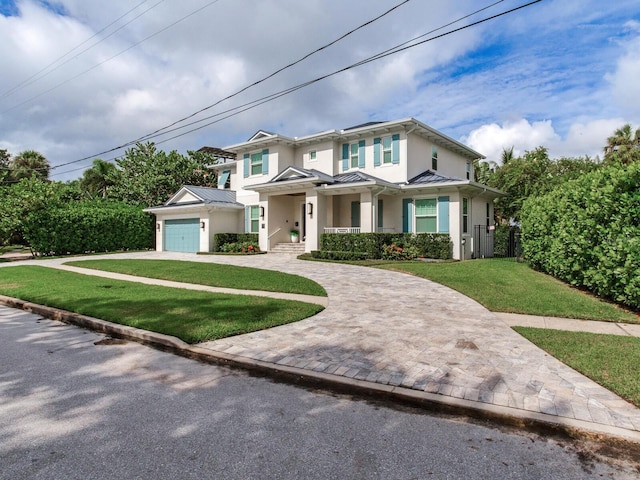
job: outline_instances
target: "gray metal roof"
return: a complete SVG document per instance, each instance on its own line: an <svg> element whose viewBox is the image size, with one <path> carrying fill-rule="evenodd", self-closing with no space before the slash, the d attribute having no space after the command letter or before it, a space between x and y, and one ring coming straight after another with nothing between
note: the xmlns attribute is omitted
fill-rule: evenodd
<svg viewBox="0 0 640 480"><path fill-rule="evenodd" d="M183 187L188 190L197 197L201 198L204 203L236 203L236 192L232 190L186 185Z"/></svg>
<svg viewBox="0 0 640 480"><path fill-rule="evenodd" d="M461 181L461 179L451 177L447 177L428 170L414 177L408 181L408 185L423 184L432 184L450 182Z"/></svg>

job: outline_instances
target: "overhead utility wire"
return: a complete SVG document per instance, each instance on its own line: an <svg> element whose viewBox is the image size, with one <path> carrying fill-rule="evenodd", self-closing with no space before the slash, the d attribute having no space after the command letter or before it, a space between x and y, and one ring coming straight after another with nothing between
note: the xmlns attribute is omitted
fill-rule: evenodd
<svg viewBox="0 0 640 480"><path fill-rule="evenodd" d="M168 126L146 135L136 140L123 144L120 148L130 146L143 140L147 140L153 138L176 131L194 125L223 114L228 113L234 109L217 113L183 125L172 129L168 128L186 119L190 118L203 111L219 104L223 101L232 97L245 90L250 87L245 88L193 114L183 119L179 120ZM378 56L394 50L452 25L505 1L499 0L496 2L457 19L449 23L413 38L380 53L375 56L376 59ZM234 108L241 108L254 102L251 102ZM259 83L263 80L251 84L254 85Z"/></svg>
<svg viewBox="0 0 640 480"><path fill-rule="evenodd" d="M174 136L155 143L161 144L201 129L248 110L281 97L289 94L330 77L349 70L406 50L474 26L505 15L540 2L543 0L535 0L526 4L475 22L470 24L421 41L410 45L397 48L390 49L356 63L317 78L289 88L250 103L253 105L214 121ZM242 108L243 106L235 108Z"/></svg>
<svg viewBox="0 0 640 480"><path fill-rule="evenodd" d="M307 54L295 61L278 69L272 73L254 82L206 107L151 133L145 135L135 140L130 141L118 146L91 156L58 165L51 168L58 168L69 164L87 160L102 155L107 154L137 143L153 136L161 135L160 132L169 128L200 113L216 106L225 101L230 99L251 88L273 77L279 73L298 64L313 55L337 43L350 35L382 18L411 0L404 0L385 12L353 29L344 34L339 37Z"/></svg>
<svg viewBox="0 0 640 480"><path fill-rule="evenodd" d="M541 2L542 0L535 0L533 1L455 29L446 32L410 45L406 45L406 42L353 64L333 72L303 83L233 108L214 116L218 116L228 112L237 111L214 121L155 143L160 144L188 134L224 120L271 101L343 72L372 62L431 41L438 39L463 30L486 22L514 12ZM56 168L87 160L96 157L91 156L62 164L52 168ZM119 149L119 147L98 154L110 153ZM55 173L54 175L68 173L68 171Z"/></svg>
<svg viewBox="0 0 640 480"><path fill-rule="evenodd" d="M262 78L219 100L214 103L203 108L166 126L152 132L126 144L129 145L142 141L152 136L170 128L201 113L214 107L225 101L230 99L257 85L298 64L317 53L322 51L337 43L361 29L373 23L389 14L411 0L405 0L394 6L383 13L351 30L334 40L318 48L298 59L278 69L272 73Z"/></svg>
<svg viewBox="0 0 640 480"><path fill-rule="evenodd" d="M161 0L148 9L138 15L111 33L80 52L70 59L59 65L47 72L43 73L48 69L61 60L66 57L115 24L149 0L143 0L143 1L82 42L40 70L0 95L0 98L4 98L24 86L27 86L43 78L67 63L81 55L92 48L108 39L120 30L134 21L164 1L165 0Z"/></svg>
<svg viewBox="0 0 640 480"><path fill-rule="evenodd" d="M114 59L150 39L171 28L177 24L192 16L210 6L220 1L221 0L214 0L201 7L161 29L143 39L118 53L78 74L32 97L3 111L2 113L6 113L26 104L56 89L85 74Z"/></svg>

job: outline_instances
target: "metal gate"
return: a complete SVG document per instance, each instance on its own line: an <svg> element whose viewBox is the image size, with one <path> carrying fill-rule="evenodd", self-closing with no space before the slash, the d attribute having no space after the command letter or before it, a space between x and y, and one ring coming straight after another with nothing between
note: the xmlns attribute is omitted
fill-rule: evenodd
<svg viewBox="0 0 640 480"><path fill-rule="evenodd" d="M495 230L485 225L475 225L473 229L473 243L472 258L476 259L479 258L491 258L494 256L495 234Z"/></svg>

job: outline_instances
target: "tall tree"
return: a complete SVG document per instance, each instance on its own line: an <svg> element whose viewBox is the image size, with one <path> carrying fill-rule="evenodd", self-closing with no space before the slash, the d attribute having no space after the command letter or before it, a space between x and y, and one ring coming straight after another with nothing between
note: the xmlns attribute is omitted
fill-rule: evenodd
<svg viewBox="0 0 640 480"><path fill-rule="evenodd" d="M10 183L10 176L11 154L5 149L0 149L0 186L6 184Z"/></svg>
<svg viewBox="0 0 640 480"><path fill-rule="evenodd" d="M633 131L631 124L625 124L614 132L607 140L607 144L604 149L605 157L605 164L611 164L616 163L618 164L627 165L640 160L640 128Z"/></svg>
<svg viewBox="0 0 640 480"><path fill-rule="evenodd" d="M187 156L182 155L175 151L167 153L157 149L153 142L148 142L144 144L140 143L126 152L124 157L116 161L118 168L113 176L114 184L110 191L110 196L131 203L152 206L162 204L183 186L187 184L212 187L217 185L216 173L210 166L216 162L212 155L201 152L188 152Z"/></svg>
<svg viewBox="0 0 640 480"><path fill-rule="evenodd" d="M80 180L80 189L91 198L101 197L99 198L106 198L109 190L115 183L115 179L117 175L116 166L113 164L98 158L93 161L92 167L84 171L82 178Z"/></svg>
<svg viewBox="0 0 640 480"><path fill-rule="evenodd" d="M48 161L44 155L34 150L25 150L12 159L10 166L11 177L14 182L24 178L30 178L33 176L42 180L48 179L50 170L50 166Z"/></svg>

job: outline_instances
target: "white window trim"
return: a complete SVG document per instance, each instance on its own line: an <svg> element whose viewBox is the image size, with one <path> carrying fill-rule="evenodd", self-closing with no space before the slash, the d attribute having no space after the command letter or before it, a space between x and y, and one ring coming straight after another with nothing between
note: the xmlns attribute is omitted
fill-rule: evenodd
<svg viewBox="0 0 640 480"><path fill-rule="evenodd" d="M352 170L359 169L359 163L360 147L358 142L354 142L356 143L349 143L349 162L348 166L349 166L348 170ZM353 146L357 147L356 148L356 152L355 155L352 151ZM353 163L354 157L356 161L356 165L354 167Z"/></svg>
<svg viewBox="0 0 640 480"><path fill-rule="evenodd" d="M259 233L260 225L260 210L259 205L250 205L249 208L249 220L248 225L249 223L248 233ZM252 225L254 220L257 220L257 227L256 231L252 231ZM255 218L252 216L254 209L255 207L256 216Z"/></svg>
<svg viewBox="0 0 640 480"><path fill-rule="evenodd" d="M308 161L311 162L316 162L317 160L317 150L315 149L313 149L308 151ZM312 153L315 154L315 158L312 158Z"/></svg>
<svg viewBox="0 0 640 480"><path fill-rule="evenodd" d="M438 233L440 230L440 220L438 204L438 196L426 196L422 197L414 198L413 203L413 232L417 234L420 233ZM435 214L436 222L436 228L435 232L418 232L417 229L417 217L418 219L416 202L422 200L436 200L436 210ZM420 216L421 218L424 216Z"/></svg>
<svg viewBox="0 0 640 480"><path fill-rule="evenodd" d="M262 156L262 151L258 152L249 154L249 176L252 177L257 177L263 175L264 167L264 162ZM258 165L257 161L254 165L253 160L254 155L260 155L260 173L253 173L253 166Z"/></svg>
<svg viewBox="0 0 640 480"><path fill-rule="evenodd" d="M381 147L380 152L380 166L393 165L393 137L390 135L383 137L381 137L380 142ZM385 161L385 151L388 151L389 155L389 162ZM385 139L388 139L389 143L388 150L384 145Z"/></svg>

